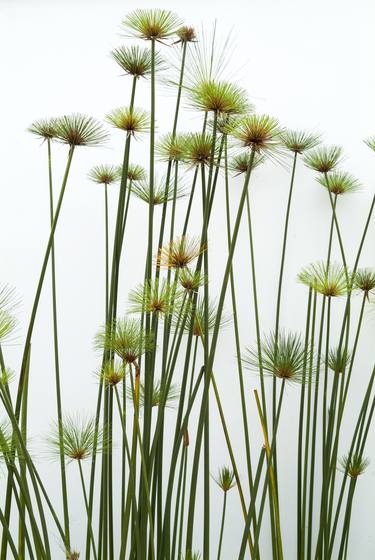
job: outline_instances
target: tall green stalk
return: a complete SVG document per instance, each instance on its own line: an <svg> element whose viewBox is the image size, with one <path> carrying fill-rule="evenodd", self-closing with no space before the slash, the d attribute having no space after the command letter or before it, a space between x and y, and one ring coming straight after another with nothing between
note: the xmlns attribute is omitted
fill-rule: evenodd
<svg viewBox="0 0 375 560"><path fill-rule="evenodd" d="M63 437L63 427L61 389L60 376L59 353L57 317L56 277L55 256L55 246L53 241L51 248L51 266L52 288L53 327L54 349L55 371L56 397L58 430L59 432L60 458L60 467L63 504L64 520L65 534L67 550L70 550L70 539L69 516L67 487L64 452ZM50 225L53 226L54 214L53 188L52 175L51 140L47 138L48 156L49 195L50 209Z"/></svg>

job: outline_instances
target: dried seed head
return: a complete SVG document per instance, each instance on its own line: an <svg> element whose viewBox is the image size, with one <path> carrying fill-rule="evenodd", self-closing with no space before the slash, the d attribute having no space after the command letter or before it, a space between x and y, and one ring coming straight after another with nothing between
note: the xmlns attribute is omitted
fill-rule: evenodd
<svg viewBox="0 0 375 560"><path fill-rule="evenodd" d="M184 236L172 241L160 249L156 261L157 266L173 269L184 269L194 261L205 249L201 244L199 238L190 238Z"/></svg>
<svg viewBox="0 0 375 560"><path fill-rule="evenodd" d="M176 32L176 34L179 39L174 43L182 43L195 42L196 40L196 36L194 28L189 26L181 26Z"/></svg>

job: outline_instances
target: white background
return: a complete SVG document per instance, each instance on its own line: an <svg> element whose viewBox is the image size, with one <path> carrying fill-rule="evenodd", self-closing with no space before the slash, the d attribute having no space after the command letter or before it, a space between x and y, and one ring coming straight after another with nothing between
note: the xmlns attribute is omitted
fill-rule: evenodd
<svg viewBox="0 0 375 560"><path fill-rule="evenodd" d="M140 6L137 1L11 2L0 1L1 96L1 170L0 210L1 282L15 286L23 301L19 310L20 326L16 343L5 349L7 364L18 372L24 335L48 233L49 222L46 149L24 130L33 120L79 110L101 119L113 108L128 103L130 82L110 58L109 51L127 40L121 37L121 21L127 12ZM236 48L228 69L228 75L246 88L258 111L277 116L284 126L322 131L325 142L343 145L345 153L344 168L356 175L364 186L362 192L340 200L338 211L349 263L352 264L374 189L375 155L363 143L363 138L375 133L375 102L373 4L368 1L260 1L204 2L193 0L186 2L165 1L157 5L177 11L189 24L210 30L216 17L218 24L218 37L222 42L230 30ZM86 175L92 165L100 163L120 163L124 137L114 130L107 149L77 149L56 236L59 324L64 410L93 412L97 387L93 373L99 365L91 341L102 320L104 287L103 264L103 193L101 187L89 182ZM294 330L303 330L306 290L295 279L302 266L325 257L330 215L327 195L314 178L314 174L299 164L290 230L282 308L282 326ZM290 171L268 164L258 171L252 187L252 198L262 331L268 332L273 326L282 228ZM50 280L47 276L33 339L30 387L30 443L36 454L53 418L55 407L51 327ZM282 524L287 559L295 557L296 432L299 388L288 386L280 430L280 476ZM242 476L246 478L232 331L229 327L220 341L215 369ZM357 486L351 531L349 559L358 551L362 560L370 560L375 554L373 525L375 460ZM143 277L143 259L138 256L145 246L146 207L134 199L127 234L120 301L123 312L126 307L126 292ZM246 229L242 229L235 261L243 346L254 344L255 336ZM373 360L374 321L368 312L353 379L350 408L344 427L347 442ZM218 294L226 248L223 188L219 189L210 235L211 295ZM242 531L242 520L236 490L229 495L228 516L222 558L234 558ZM72 528L75 544L80 549L85 526L82 502L74 465L70 465ZM212 409L212 472L229 461L214 405ZM174 98L160 87L157 108L158 129L162 132L170 131ZM261 441L252 392L258 381L251 373L245 374L255 458ZM57 464L37 460L55 503L59 498ZM215 557L221 502L219 490L213 486L212 558ZM185 106L179 130L198 129L201 118ZM360 264L372 267L375 229L371 226ZM66 150L61 146L54 150L56 187L61 177ZM133 161L147 165L147 144L136 144ZM141 82L137 104L147 107L149 86ZM190 231L193 235L200 232L200 208L197 204ZM238 178L231 185L234 207L241 189ZM372 429L366 452L371 457L375 456L374 433ZM263 541L264 559L270 558L268 536ZM117 186L111 191L111 209L115 209ZM59 558L59 542L52 528L52 539ZM197 548L201 548L201 528L197 525ZM155 7L153 2L143 2L141 7ZM173 428L174 411L167 413ZM335 319L341 317L337 305ZM197 519L202 511L198 504Z"/></svg>

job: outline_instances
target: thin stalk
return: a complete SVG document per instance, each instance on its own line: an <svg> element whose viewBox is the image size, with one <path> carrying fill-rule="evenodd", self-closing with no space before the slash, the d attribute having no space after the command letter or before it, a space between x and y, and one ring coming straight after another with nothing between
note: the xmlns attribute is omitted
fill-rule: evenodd
<svg viewBox="0 0 375 560"><path fill-rule="evenodd" d="M48 241L37 286L26 336L23 353L20 375L18 384L15 408L15 413L16 421L19 421L20 412L22 401L22 395L24 388L24 383L27 367L28 357L33 330L46 271L56 228L61 208L66 187L74 151L74 146L70 146L65 170L59 197L54 216ZM6 502L4 515L7 523L9 523L12 493L11 492L11 480L12 472L8 473L6 496ZM6 554L6 541L3 540L1 554Z"/></svg>
<svg viewBox="0 0 375 560"><path fill-rule="evenodd" d="M272 462L271 447L270 447L267 429L262 411L261 404L256 390L254 390L258 412L258 413L262 427L265 445L267 459L268 459L270 481L273 495L273 504L275 512L275 519L277 538L277 543L278 559L283 560L283 550L281 533L280 518L276 481ZM281 390L284 393L285 381L283 378ZM276 445L274 451L276 450Z"/></svg>
<svg viewBox="0 0 375 560"><path fill-rule="evenodd" d="M309 343L310 327L311 304L312 298L312 290L310 287L308 295L308 300L306 318L304 350L303 377L301 388L299 412L298 448L297 457L297 548L299 560L304 559L304 548L302 547L303 539L304 527L302 524L302 482L303 444L304 422L305 401L306 383L306 372Z"/></svg>
<svg viewBox="0 0 375 560"><path fill-rule="evenodd" d="M218 302L217 313L212 336L207 368L211 373L215 355L221 319L227 287L239 230L249 184L254 156L254 149L252 149L250 159L250 164L247 172L245 178L232 236L231 246L227 260L220 294ZM208 397L209 384L207 379L204 387L200 415L197 429L196 440L192 473L192 480L189 503L189 511L187 527L186 548L186 552L191 551L192 547L194 518L197 477L199 465L200 450L205 416ZM202 240L206 241L206 235L204 235Z"/></svg>
<svg viewBox="0 0 375 560"><path fill-rule="evenodd" d="M288 197L287 208L286 210L281 258L279 274L277 298L276 308L275 329L275 337L276 351L277 353L277 348L279 332L281 303L282 287L284 272L287 241L291 206L294 183L298 152L294 153L291 178ZM272 394L272 411L273 425L276 417L276 401L277 397L276 392L276 376L273 377ZM274 458L276 481L277 485L277 442L275 448Z"/></svg>
<svg viewBox="0 0 375 560"><path fill-rule="evenodd" d="M315 456L316 444L317 422L318 408L319 392L320 370L321 351L322 349L324 324L326 302L326 298L324 295L322 302L320 322L318 344L318 349L316 363L317 363L316 372L315 386L313 412L311 446L310 480L309 485L309 498L308 521L307 525L308 527L307 552L306 556L309 560L311 558L313 521L314 498L315 476Z"/></svg>
<svg viewBox="0 0 375 560"><path fill-rule="evenodd" d="M59 216L67 183L75 146L71 145L69 151L67 161L59 197L55 211L50 233L44 257L35 295L28 327L23 352L21 369L17 391L17 397L15 407L15 415L18 421L20 411L26 366L28 358L28 352L31 341L37 311L49 258L53 244L54 236Z"/></svg>
<svg viewBox="0 0 375 560"><path fill-rule="evenodd" d="M239 381L243 427L245 445L247 469L249 481L249 488L252 489L253 482L252 479L252 470L250 448L250 441L248 425L248 419L246 403L241 355L241 349L239 328L238 324L237 307L234 276L233 268L232 266L230 273L230 282L234 329L236 349L237 365ZM231 237L231 225L230 212L229 189L228 160L228 147L227 136L225 136L224 152L225 168L225 188L226 210L227 239L228 251L230 247Z"/></svg>
<svg viewBox="0 0 375 560"><path fill-rule="evenodd" d="M104 186L104 203L105 225L105 319L106 321L108 316L109 294L109 238L108 215L108 186L106 183Z"/></svg>
<svg viewBox="0 0 375 560"><path fill-rule="evenodd" d="M317 302L317 292L314 290L313 307L311 329L310 352L308 377L307 406L306 422L304 451L303 484L301 518L301 546L302 560L304 560L305 556L306 532L306 518L308 477L309 455L310 432L311 426L311 414L312 392L313 365L314 361L315 333L316 314Z"/></svg>
<svg viewBox="0 0 375 560"><path fill-rule="evenodd" d="M30 351L29 349L27 367L25 377L25 385L22 399L21 414L21 433L25 443L25 447L27 444L27 420L28 398L28 388L30 364ZM19 519L19 531L18 546L19 554L22 559L25 555L25 536L24 532L25 520L25 502L21 494L20 500ZM26 486L27 484L26 463L21 453L19 460L20 466L20 475Z"/></svg>
<svg viewBox="0 0 375 560"><path fill-rule="evenodd" d="M67 486L65 464L63 437L62 401L61 396L60 368L59 361L59 348L58 337L57 314L56 279L55 254L55 246L53 241L51 247L51 266L52 288L53 329L54 349L55 373L56 396L57 416L59 439L60 472L61 476L61 486L63 502L64 523L66 543L69 551L70 548L70 539L69 516ZM54 213L54 203L53 194L52 171L51 146L50 139L47 140L48 154L49 197L50 209L50 226L53 227Z"/></svg>
<svg viewBox="0 0 375 560"><path fill-rule="evenodd" d="M266 449L263 445L259 458L255 477L253 490L250 495L250 503L248 511L238 560L243 560L245 554L247 535L250 529L251 521L255 515L257 495L262 471L264 461L266 454ZM259 557L259 551L258 549L263 509L268 489L270 485L269 479L270 475L269 461L263 488L263 493L257 528L254 539L254 557ZM284 384L283 384L280 391L275 425L270 448L270 457L272 458L276 440L275 435L278 429L284 393ZM275 554L275 560L277 557Z"/></svg>
<svg viewBox="0 0 375 560"><path fill-rule="evenodd" d="M89 508L87 494L84 479L82 467L81 462L81 460L78 460L78 464L80 477L82 488L85 506L87 515L89 514ZM91 523L90 521L89 526L91 538L92 548L94 559L97 560L97 555L94 536Z"/></svg>
<svg viewBox="0 0 375 560"><path fill-rule="evenodd" d="M220 560L223 538L225 520L226 508L227 497L227 493L225 490L224 493L223 505L222 514L219 541L218 547L217 560Z"/></svg>

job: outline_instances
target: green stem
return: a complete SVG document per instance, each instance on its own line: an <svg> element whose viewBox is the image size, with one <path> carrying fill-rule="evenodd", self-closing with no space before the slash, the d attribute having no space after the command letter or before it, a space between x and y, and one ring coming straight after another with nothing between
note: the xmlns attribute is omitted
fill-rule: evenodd
<svg viewBox="0 0 375 560"><path fill-rule="evenodd" d="M301 388L299 415L298 448L297 473L297 543L298 559L303 560L304 556L304 544L303 546L305 528L302 524L302 474L303 466L302 468L303 458L302 456L304 425L305 395L306 387L306 373L308 353L309 343L310 319L311 311L312 289L310 288L308 296L308 301L306 317L304 351L303 374L303 378Z"/></svg>
<svg viewBox="0 0 375 560"><path fill-rule="evenodd" d="M250 159L250 164L245 178L234 227L232 237L231 245L226 265L220 294L219 298L215 323L212 335L209 356L207 366L208 372L212 371L218 338L223 308L227 287L239 230L244 207L250 179L252 166L255 152L252 148ZM202 402L196 437L196 444L195 448L192 472L192 480L190 493L186 543L186 552L191 551L192 547L195 504L201 442L203 433L204 420L206 412L209 384L206 379L202 398ZM206 234L202 236L204 242L206 239Z"/></svg>
<svg viewBox="0 0 375 560"><path fill-rule="evenodd" d="M218 549L217 560L220 560L223 538L225 519L226 507L227 497L227 493L225 490L224 493L223 506L220 532Z"/></svg>
<svg viewBox="0 0 375 560"><path fill-rule="evenodd" d="M17 392L17 396L15 408L15 415L18 421L19 418L26 365L28 358L28 351L31 341L35 321L44 280L49 258L53 244L54 236L59 216L67 183L73 155L75 146L73 145L70 147L62 184L59 197L55 211L50 233L44 257L36 291L25 341L20 375Z"/></svg>
<svg viewBox="0 0 375 560"><path fill-rule="evenodd" d="M57 415L59 439L60 472L61 474L61 485L63 502L64 524L67 550L70 550L70 539L69 518L68 499L63 440L63 429L61 387L60 377L59 352L57 318L56 274L55 265L55 247L53 242L51 248L51 265L52 287L53 328L54 348L55 372L56 396ZM53 188L52 177L51 143L50 139L47 140L48 152L49 197L50 207L50 225L53 226L54 214Z"/></svg>
<svg viewBox="0 0 375 560"><path fill-rule="evenodd" d="M83 473L81 462L81 460L78 460L78 464L80 477L82 488L87 516L88 516L89 512L89 507L88 502ZM94 559L97 560L97 554L95 544L94 536L91 523L90 521L89 525L91 540Z"/></svg>

